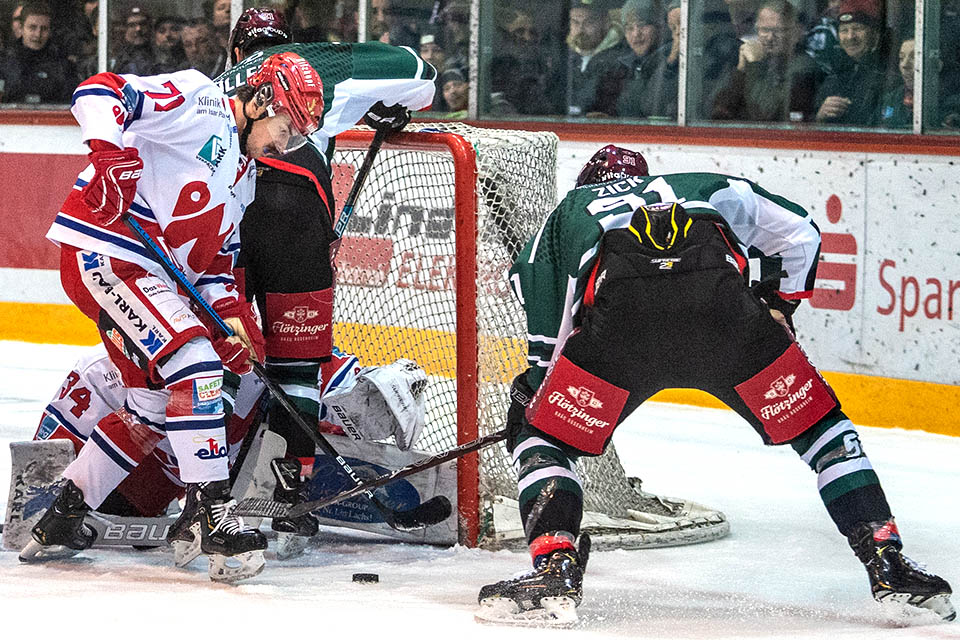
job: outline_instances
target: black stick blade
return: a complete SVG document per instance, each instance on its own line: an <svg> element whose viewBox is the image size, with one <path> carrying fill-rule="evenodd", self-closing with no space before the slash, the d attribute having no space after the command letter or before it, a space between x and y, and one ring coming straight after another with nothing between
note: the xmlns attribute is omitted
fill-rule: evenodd
<svg viewBox="0 0 960 640"><path fill-rule="evenodd" d="M446 496L438 495L410 510L392 513L393 522L387 523L395 529L403 531L413 531L437 524L447 519L452 514L452 506L450 501Z"/></svg>

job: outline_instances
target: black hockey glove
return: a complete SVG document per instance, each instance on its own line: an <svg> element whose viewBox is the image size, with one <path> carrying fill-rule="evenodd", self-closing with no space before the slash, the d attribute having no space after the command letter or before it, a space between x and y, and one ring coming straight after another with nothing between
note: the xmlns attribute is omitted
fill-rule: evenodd
<svg viewBox="0 0 960 640"><path fill-rule="evenodd" d="M513 381L510 392L511 403L507 413L506 426L507 431L506 444L507 451L512 454L517 443L517 439L522 429L527 423L525 411L533 397L534 392L527 382L527 370L517 376Z"/></svg>
<svg viewBox="0 0 960 640"><path fill-rule="evenodd" d="M370 108L363 118L365 124L370 127L377 130L386 128L390 132L394 132L402 130L411 120L411 114L409 109L399 103L389 107L385 106L383 102L379 101Z"/></svg>
<svg viewBox="0 0 960 640"><path fill-rule="evenodd" d="M755 295L765 303L769 308L780 312L783 316L791 332L795 333L795 329L792 317L795 311L800 304L800 300L787 300L781 297L777 291L779 284L779 278L770 278L755 284L751 289Z"/></svg>

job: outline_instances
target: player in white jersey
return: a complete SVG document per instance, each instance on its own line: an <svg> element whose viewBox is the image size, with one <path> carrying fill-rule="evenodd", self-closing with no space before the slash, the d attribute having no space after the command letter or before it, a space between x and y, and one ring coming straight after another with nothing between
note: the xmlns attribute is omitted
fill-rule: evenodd
<svg viewBox="0 0 960 640"><path fill-rule="evenodd" d="M421 377L409 375L402 362L384 367L361 367L356 357L335 349L323 369L322 401L319 412L318 429L327 433L350 436L360 440L384 439L393 435L398 445L407 449L423 427L423 416L413 420L407 419L401 408L391 407L387 398L375 386L402 386L398 393L407 400L413 393L409 390ZM79 359L44 409L34 440L66 439L72 442L76 453L91 439L101 447L114 447L126 437L127 429L116 430L117 423L103 419L124 407L129 392L122 382L120 372L110 359L104 347L99 345L91 348ZM177 461L168 439L163 438L151 452L96 509L111 515L155 517L165 514L170 501L183 496L184 490ZM244 438L256 419L265 386L253 375L245 376L233 402L233 412L226 427L229 462L234 463ZM422 415L423 402L418 406ZM415 400L410 406L417 407Z"/></svg>
<svg viewBox="0 0 960 640"><path fill-rule="evenodd" d="M128 391L123 409L103 418L124 423L129 437L117 444L92 439L63 474L67 481L57 499L33 530L33 539L20 555L26 561L77 552L91 545L94 533L82 523L82 515L96 506L167 436L188 489L185 512L171 532L179 536L189 530L201 536L203 552L222 567L226 556L236 556L241 566L226 578L239 579L262 570L265 538L231 515L225 433L220 392L224 365L238 372L249 370L249 358L263 358L263 339L250 305L238 297L232 274L240 218L255 193L251 160L269 152L283 153L299 146L318 126L323 107L323 87L317 72L302 58L288 53L270 57L232 100L195 70L145 78L104 73L91 77L75 90L71 107L90 150L91 165L83 171L47 235L61 246L61 278L65 291L82 312L97 323L104 344ZM233 338L214 337L149 252L133 239L120 219L129 209L236 334Z"/></svg>

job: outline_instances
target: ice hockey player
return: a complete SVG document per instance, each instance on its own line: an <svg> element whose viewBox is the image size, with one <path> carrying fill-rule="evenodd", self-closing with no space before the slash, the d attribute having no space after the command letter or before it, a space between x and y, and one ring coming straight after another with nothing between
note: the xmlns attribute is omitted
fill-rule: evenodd
<svg viewBox="0 0 960 640"><path fill-rule="evenodd" d="M255 300L264 324L267 374L286 391L309 424L317 424L319 406L318 373L330 358L333 341L333 298L334 270L331 261L331 244L337 239L333 229L335 209L328 158L318 150L332 151L326 140L352 126L363 116L370 125L400 131L410 119L409 110L428 107L433 99L435 70L408 50L377 43L372 45L291 44L291 33L282 13L272 8L249 8L239 17L229 40L230 70L219 79L229 91L257 69L267 52L292 51L306 58L320 74L327 98L321 128L304 147L282 157L261 157L257 170L257 197L246 212L241 227L241 249L238 265L244 273L247 297ZM279 477L275 500L297 504L313 471L315 443L280 406L269 407L269 427L287 441L287 458L275 461L274 468ZM278 532L278 553L282 558L294 555L319 528L312 514L272 520L272 528ZM383 367L377 376L392 371Z"/></svg>
<svg viewBox="0 0 960 640"><path fill-rule="evenodd" d="M238 372L249 370L251 358L262 358L262 337L251 306L238 297L232 274L240 218L254 196L254 160L268 152L283 153L294 149L317 129L323 108L323 87L315 70L298 55L280 54L268 58L231 101L216 85L194 70L144 78L103 73L84 81L73 94L72 109L91 152L91 163L82 173L47 235L61 246L61 280L68 297L97 325L111 359L120 371L128 395L123 409L104 418L127 426L127 438L112 443L96 438L96 431L66 471L64 488L33 530L34 539L20 554L24 562L78 551L90 546L94 536L82 520L88 509L96 508L165 435L178 461L181 478L187 485L187 505L173 530L200 534L202 551L211 557L211 578L238 580L261 571L266 538L231 514L221 392L223 366ZM236 338L214 337L154 259L128 231L120 218L129 211L157 239L204 297L234 331ZM226 557L235 558L228 569Z"/></svg>
<svg viewBox="0 0 960 640"><path fill-rule="evenodd" d="M651 176L641 154L610 145L600 150L584 167L576 184L525 247L509 272L514 291L526 310L530 368L513 382L508 444L519 472L519 502L535 568L524 576L484 586L479 595L481 619L561 624L575 621L587 557L575 548L582 512L582 490L574 460L603 452L616 426L649 397L663 388L697 388L715 395L752 425L767 444L789 444L818 476L819 494L832 520L865 566L875 600L926 608L948 621L955 617L947 582L923 569L901 554L901 538L881 486L855 430L834 394L796 342L786 322L801 299L811 296L820 246L819 231L803 208L745 179L709 173L685 173ZM779 260L782 271L750 289L743 276L748 248Z"/></svg>

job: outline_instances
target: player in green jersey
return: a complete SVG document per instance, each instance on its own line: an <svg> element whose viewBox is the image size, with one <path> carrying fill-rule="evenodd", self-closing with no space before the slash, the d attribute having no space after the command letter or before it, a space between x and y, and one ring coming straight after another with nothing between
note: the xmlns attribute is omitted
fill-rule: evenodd
<svg viewBox="0 0 960 640"><path fill-rule="evenodd" d="M575 621L589 544L576 549L584 498L575 462L580 455L601 455L616 427L644 401L663 388L698 388L716 396L750 423L768 445L789 443L818 476L819 493L828 513L866 568L876 600L927 608L949 621L955 617L948 584L901 555L900 537L882 488L855 431L832 391L795 341L789 319L799 300L812 295L820 246L819 231L805 209L743 178L711 173L687 173L651 176L640 154L608 145L585 166L577 183L521 252L510 271L510 281L527 314L529 369L514 380L507 446L518 470L520 508L535 568L523 576L482 587L480 619L558 624ZM760 255L770 271L751 289L746 275L747 256Z"/></svg>

